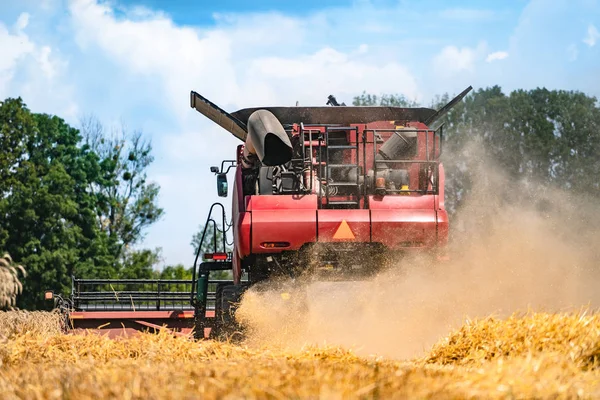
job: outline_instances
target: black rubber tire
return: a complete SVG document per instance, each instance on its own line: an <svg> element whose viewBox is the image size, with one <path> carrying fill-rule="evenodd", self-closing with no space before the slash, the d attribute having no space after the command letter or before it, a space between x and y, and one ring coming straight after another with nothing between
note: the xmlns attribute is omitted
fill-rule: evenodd
<svg viewBox="0 0 600 400"><path fill-rule="evenodd" d="M229 283L218 283L216 288L215 295L215 317L213 327L211 328L210 337L216 339L221 335L223 322L223 308L222 306L223 288L228 285L232 285Z"/></svg>
<svg viewBox="0 0 600 400"><path fill-rule="evenodd" d="M247 287L243 285L227 284L222 286L217 294L217 300L215 310L215 315L218 327L215 337L218 340L237 342L243 340L244 336L243 327L235 320L235 314L242 296Z"/></svg>

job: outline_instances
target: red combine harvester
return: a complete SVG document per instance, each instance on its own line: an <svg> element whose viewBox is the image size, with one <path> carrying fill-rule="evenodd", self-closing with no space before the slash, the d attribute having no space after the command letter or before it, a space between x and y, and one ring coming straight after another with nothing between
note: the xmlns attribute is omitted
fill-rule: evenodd
<svg viewBox="0 0 600 400"><path fill-rule="evenodd" d="M228 196L227 172L235 168L232 196L232 222L227 222L223 205L216 202L210 209L202 240L206 239L208 230L233 228L233 252L227 252L226 235L222 235L222 241L212 243L214 252L196 255L192 281L104 280L74 279L71 299L58 298L59 304L66 312L71 327L108 329L112 331L158 329L162 326L184 333L194 331L199 339L211 330L215 333L228 333L238 328L235 319L235 306L249 287L280 276L295 278L305 276L322 279L368 276L378 271L389 257L417 252L443 257L448 238L448 216L444 206L444 170L440 158L443 140L443 125L434 130L429 127L465 96L473 87L469 87L440 110L376 106L363 107L339 105L333 96L329 96L328 107L266 107L243 109L230 114L196 92L191 92L191 106L241 140L233 160L226 160L210 170L217 175L218 196ZM233 281L217 281L209 279L212 271L232 270ZM219 221L212 216L220 211Z"/></svg>

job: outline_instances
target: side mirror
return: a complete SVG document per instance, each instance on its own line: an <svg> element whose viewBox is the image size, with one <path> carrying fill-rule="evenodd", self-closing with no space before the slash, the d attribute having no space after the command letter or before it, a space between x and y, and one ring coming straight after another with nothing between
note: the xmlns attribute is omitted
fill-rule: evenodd
<svg viewBox="0 0 600 400"><path fill-rule="evenodd" d="M210 171L213 173L219 173L219 167L215 166L211 166L213 167L210 167Z"/></svg>
<svg viewBox="0 0 600 400"><path fill-rule="evenodd" d="M227 197L228 191L228 187L227 176L225 173L221 173L217 175L217 188L218 196L223 197Z"/></svg>

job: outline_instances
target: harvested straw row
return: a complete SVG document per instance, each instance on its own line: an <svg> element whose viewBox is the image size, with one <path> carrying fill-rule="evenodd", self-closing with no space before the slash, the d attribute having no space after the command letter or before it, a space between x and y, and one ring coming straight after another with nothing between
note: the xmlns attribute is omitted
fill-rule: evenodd
<svg viewBox="0 0 600 400"><path fill-rule="evenodd" d="M267 349L252 350L220 343L193 343L180 338L143 336L139 338L113 342L105 338L65 336L58 342L40 339L40 345L25 349L36 341L33 337L18 343L2 355L3 364L0 376L0 392L3 398L133 398L137 399L182 398L416 398L428 397L449 398L496 398L598 397L600 376L596 370L583 372L567 359L555 356L547 357L516 358L502 363L490 362L478 368L458 366L420 365L415 363L365 359L337 349L310 349L301 352L287 353L272 352Z"/></svg>
<svg viewBox="0 0 600 400"><path fill-rule="evenodd" d="M584 362L581 355L598 343L594 336L600 324L595 316L576 314L531 314L523 317L515 316L503 321L490 318L473 323L459 330L437 344L426 358L403 362L399 361L357 357L350 351L337 348L309 348L296 352L287 352L266 348L252 348L208 341L198 342L162 333L158 335L148 334L126 339L113 340L95 335L57 335L53 333L27 332L13 336L0 347L0 398L184 398L420 398L425 397L448 398L551 398L600 397L600 369L595 362ZM498 348L503 349L510 346L498 357Z"/></svg>
<svg viewBox="0 0 600 400"><path fill-rule="evenodd" d="M19 311L0 311L0 339L5 338L10 338L19 337L24 334L51 335L61 334L61 323L62 317L60 313L56 312L52 312L34 311L35 312L17 310Z"/></svg>
<svg viewBox="0 0 600 400"><path fill-rule="evenodd" d="M485 361L528 356L538 353L559 353L582 368L600 368L600 315L586 311L569 314L534 313L530 312L524 315L514 314L506 319L489 318L468 322L455 332L435 345L424 361L428 363L445 364L478 365Z"/></svg>

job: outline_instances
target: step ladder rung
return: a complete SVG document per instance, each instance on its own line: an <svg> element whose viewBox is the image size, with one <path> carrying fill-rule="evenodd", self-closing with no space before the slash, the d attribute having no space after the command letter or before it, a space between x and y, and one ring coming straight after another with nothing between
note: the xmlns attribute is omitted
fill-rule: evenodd
<svg viewBox="0 0 600 400"><path fill-rule="evenodd" d="M327 127L327 131L344 131L353 130L355 131L359 128L355 127L345 127L341 126L343 127Z"/></svg>
<svg viewBox="0 0 600 400"><path fill-rule="evenodd" d="M328 145L328 147L330 150L341 149L354 149L358 150L358 146L348 145Z"/></svg>
<svg viewBox="0 0 600 400"><path fill-rule="evenodd" d="M332 182L334 183L330 183L326 186L339 187L357 187L358 185L357 183L353 182Z"/></svg>
<svg viewBox="0 0 600 400"><path fill-rule="evenodd" d="M351 168L358 168L358 165L354 164L329 164L328 167L333 168L344 168L342 167Z"/></svg>

